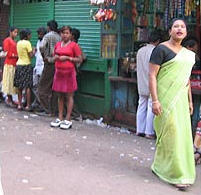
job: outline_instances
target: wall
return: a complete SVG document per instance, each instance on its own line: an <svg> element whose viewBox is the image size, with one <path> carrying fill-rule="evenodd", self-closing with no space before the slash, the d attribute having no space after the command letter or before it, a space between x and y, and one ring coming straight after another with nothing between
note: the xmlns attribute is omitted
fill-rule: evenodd
<svg viewBox="0 0 201 195"><path fill-rule="evenodd" d="M9 15L10 7L8 7L10 6L0 5L0 46L2 46L3 39L7 36L8 29L9 27Z"/></svg>

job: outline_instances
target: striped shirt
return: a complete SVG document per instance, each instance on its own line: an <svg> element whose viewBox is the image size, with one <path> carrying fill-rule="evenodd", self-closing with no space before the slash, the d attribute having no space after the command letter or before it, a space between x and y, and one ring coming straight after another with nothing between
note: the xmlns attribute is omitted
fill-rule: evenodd
<svg viewBox="0 0 201 195"><path fill-rule="evenodd" d="M53 31L51 31L44 36L40 46L40 50L43 57L43 58L47 58L48 62L50 63L54 63L53 56L54 48L57 42L59 42L61 39L58 33Z"/></svg>

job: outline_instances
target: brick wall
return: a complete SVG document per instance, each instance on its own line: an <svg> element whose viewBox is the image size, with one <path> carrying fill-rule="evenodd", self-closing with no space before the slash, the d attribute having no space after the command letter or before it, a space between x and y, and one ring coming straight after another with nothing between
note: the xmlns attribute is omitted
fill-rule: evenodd
<svg viewBox="0 0 201 195"><path fill-rule="evenodd" d="M2 1L0 1L0 45L2 48L2 43L4 39L7 35L8 30L9 26L9 14L10 8L9 6L1 5ZM2 80L2 74L4 59L2 58L0 58L0 83ZM0 90L0 97L1 95L1 88Z"/></svg>
<svg viewBox="0 0 201 195"><path fill-rule="evenodd" d="M10 8L11 7L7 6L1 4L0 7L0 46L2 46L2 42L3 40L7 35L8 30L9 26L9 14Z"/></svg>

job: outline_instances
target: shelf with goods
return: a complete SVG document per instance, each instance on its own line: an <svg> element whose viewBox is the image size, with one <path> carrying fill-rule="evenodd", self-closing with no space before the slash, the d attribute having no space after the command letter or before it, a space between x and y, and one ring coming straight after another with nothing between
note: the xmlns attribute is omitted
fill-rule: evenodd
<svg viewBox="0 0 201 195"><path fill-rule="evenodd" d="M141 47L145 45L148 41L148 37L151 31L155 29L164 29L164 27L165 1L149 0L136 0L135 2L136 6L136 10L135 12L137 13L134 21L133 40L134 42L134 50L135 52Z"/></svg>
<svg viewBox="0 0 201 195"><path fill-rule="evenodd" d="M136 5L136 15L134 23L134 30L133 34L134 40L134 51L138 50L141 46L140 42L146 43L148 40L148 36L151 31L155 29L160 29L164 31L167 31L170 22L172 18L184 18L186 21L189 27L189 34L191 35L195 34L196 37L196 27L198 24L197 20L197 16L199 13L199 1L195 0L191 1L179 0L161 0L163 1L155 0L137 0L135 1Z"/></svg>
<svg viewBox="0 0 201 195"><path fill-rule="evenodd" d="M116 17L112 20L107 20L102 22L101 29L101 58L114 59L118 59L122 57L125 53L125 52L130 51L132 50L132 46L133 34L132 36L133 28L133 24L131 19L132 13L131 0L123 0L121 1L117 1L115 6L111 5L107 6L107 9L111 9L115 11Z"/></svg>

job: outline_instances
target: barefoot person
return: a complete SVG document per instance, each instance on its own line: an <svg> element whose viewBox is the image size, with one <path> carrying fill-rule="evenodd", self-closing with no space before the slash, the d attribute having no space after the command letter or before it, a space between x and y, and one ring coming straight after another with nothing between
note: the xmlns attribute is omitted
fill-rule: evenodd
<svg viewBox="0 0 201 195"><path fill-rule="evenodd" d="M193 149L193 145L190 115L193 109L192 102L192 98L189 92L190 83L189 80L192 68L195 62L195 53L187 49L181 45L182 40L187 36L187 29L185 21L182 19L175 19L170 23L169 32L170 38L169 40L158 45L153 51L150 60L150 72L149 83L152 100L152 110L155 115L154 124L157 137L155 158L152 167L152 171L163 180L173 185L181 190L185 190L189 185L194 183L195 179L195 165Z"/></svg>

